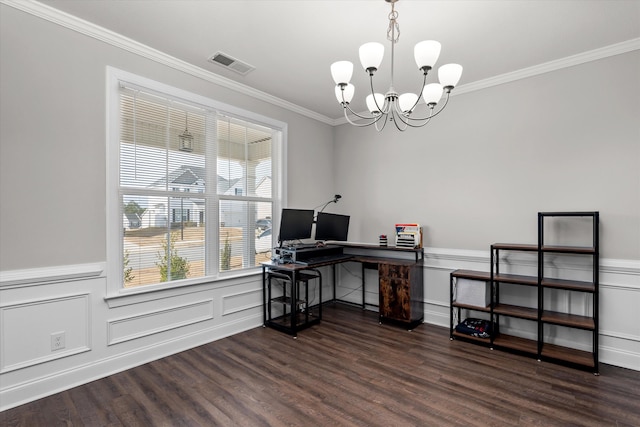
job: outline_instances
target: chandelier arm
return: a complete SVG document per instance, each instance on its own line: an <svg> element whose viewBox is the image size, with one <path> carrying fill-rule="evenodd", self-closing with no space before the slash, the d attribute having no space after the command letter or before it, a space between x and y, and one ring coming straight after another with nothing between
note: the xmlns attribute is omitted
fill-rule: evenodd
<svg viewBox="0 0 640 427"><path fill-rule="evenodd" d="M414 121L418 121L429 120L434 117L441 113L445 108L447 105L449 100L450 92L447 92L447 96L444 103L439 109L437 112L431 114L427 117L421 118L416 118L408 117L408 119Z"/></svg>
<svg viewBox="0 0 640 427"><path fill-rule="evenodd" d="M352 109L350 107L347 103L344 108L345 110L345 114L347 114L346 111L348 109L350 113L351 113L361 119L368 120L379 120L379 116L372 115L368 117L366 116L364 116L356 112Z"/></svg>
<svg viewBox="0 0 640 427"><path fill-rule="evenodd" d="M409 111L412 112L418 104L420 101L422 97L427 78L428 70L425 70L423 76L423 82L421 86L421 88L416 101ZM409 119L412 119L408 116L405 116Z"/></svg>
<svg viewBox="0 0 640 427"><path fill-rule="evenodd" d="M355 115L359 117L367 120L371 120L370 122L366 123L357 123L351 120L349 117L345 107L344 111L344 115L346 120L352 125L358 127L365 127L370 126L377 123L380 119L381 116L369 118L360 116L361 115ZM352 111L351 109L348 110Z"/></svg>
<svg viewBox="0 0 640 427"><path fill-rule="evenodd" d="M381 108L378 104L377 99L375 95L375 92L373 84L373 74L370 73L370 87L372 96L375 104L379 111L382 113L385 111L383 109L385 106L384 102L382 107ZM386 97L385 99L385 104L386 102Z"/></svg>
<svg viewBox="0 0 640 427"><path fill-rule="evenodd" d="M386 115L381 115L381 117L384 116L385 118L386 119L382 122L382 126L380 127L378 126L378 122L375 122L375 129L379 132L381 132L385 127L388 120L387 119L387 115L385 114Z"/></svg>
<svg viewBox="0 0 640 427"><path fill-rule="evenodd" d="M359 118L366 120L373 120L377 118L373 115L369 117L358 114L358 113L351 109L348 102L347 103L344 97L344 88L342 88L342 100L341 104L343 107L345 117L349 123L350 123L357 126L361 126L363 125L358 125L354 123L348 118L346 109L347 110L348 109L351 113ZM368 126L374 122L371 123L364 126Z"/></svg>
<svg viewBox="0 0 640 427"><path fill-rule="evenodd" d="M427 117L429 118L423 119L425 121L422 123L415 124L410 122L406 122L407 126L414 128L417 128L422 127L429 123L431 119L431 117Z"/></svg>
<svg viewBox="0 0 640 427"><path fill-rule="evenodd" d="M395 111L391 113L393 117L393 120L394 124L399 131L404 132L407 128L409 126L409 122L404 120L403 116ZM401 127L398 122L399 120L403 125L404 123L404 127Z"/></svg>
<svg viewBox="0 0 640 427"><path fill-rule="evenodd" d="M409 110L409 112L412 112L419 103L423 93L427 78L428 70L424 70L426 71L423 74L423 81L420 92L419 93L415 103L412 106ZM407 114L400 110L399 103L394 103L394 106L397 113L402 116L408 119L408 120L412 120L412 118ZM408 124L409 122L402 120L404 123ZM414 119L417 120L422 120L420 119Z"/></svg>
<svg viewBox="0 0 640 427"><path fill-rule="evenodd" d="M372 115L368 117L361 114L359 114L354 111L347 105L346 107L345 105L345 114L347 114L347 112L346 110L349 110L350 113L357 117L361 119L368 120L375 120L376 118L376 116Z"/></svg>

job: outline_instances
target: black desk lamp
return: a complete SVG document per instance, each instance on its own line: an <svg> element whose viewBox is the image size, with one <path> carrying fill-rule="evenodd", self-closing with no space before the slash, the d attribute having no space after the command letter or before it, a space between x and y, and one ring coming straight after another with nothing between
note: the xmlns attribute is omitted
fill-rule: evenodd
<svg viewBox="0 0 640 427"><path fill-rule="evenodd" d="M337 193L334 197L325 203L314 208L314 210L318 210L316 209L321 206L321 208L318 212L318 213L323 212L326 207L331 203L337 203L342 196L338 194ZM315 218L314 217L314 222L316 222L317 216L317 214Z"/></svg>

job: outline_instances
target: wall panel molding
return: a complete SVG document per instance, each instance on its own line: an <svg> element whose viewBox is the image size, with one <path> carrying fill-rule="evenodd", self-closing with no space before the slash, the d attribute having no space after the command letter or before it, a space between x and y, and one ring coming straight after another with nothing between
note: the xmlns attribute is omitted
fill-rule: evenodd
<svg viewBox="0 0 640 427"><path fill-rule="evenodd" d="M5 289L30 286L35 286L65 281L80 280L102 277L105 270L105 262L93 263L34 268L18 270L0 271L0 289Z"/></svg>
<svg viewBox="0 0 640 427"><path fill-rule="evenodd" d="M77 294L10 304L0 306L0 374L22 369L78 354L90 351L92 339L91 333L92 317L90 294L86 293ZM51 333L63 332L65 336L65 348L55 351L51 350ZM44 326L40 327L33 322L33 317L43 319ZM14 325L24 325L18 330Z"/></svg>
<svg viewBox="0 0 640 427"><path fill-rule="evenodd" d="M262 307L263 304L262 299L262 288L260 288L224 295L222 298L222 317L240 312Z"/></svg>
<svg viewBox="0 0 640 427"><path fill-rule="evenodd" d="M108 333L107 346L109 346L142 338L148 336L165 332L182 327L214 319L213 298L186 304L177 305L162 309L120 318L113 320L107 321Z"/></svg>

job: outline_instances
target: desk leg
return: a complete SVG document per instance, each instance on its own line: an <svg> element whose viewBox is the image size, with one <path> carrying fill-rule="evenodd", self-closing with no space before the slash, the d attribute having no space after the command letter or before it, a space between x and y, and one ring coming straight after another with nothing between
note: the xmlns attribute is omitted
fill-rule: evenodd
<svg viewBox="0 0 640 427"><path fill-rule="evenodd" d="M266 326L267 320L267 304L269 303L269 299L267 299L267 294L266 289L267 285L266 280L266 268L263 264L262 269L262 283L263 287L262 288L263 310L263 327ZM269 289L270 291L270 286Z"/></svg>
<svg viewBox="0 0 640 427"><path fill-rule="evenodd" d="M272 317L272 302L271 304L272 298L272 277L269 275L267 279L267 300L266 311L265 318L266 316L265 325L266 323L271 321Z"/></svg>
<svg viewBox="0 0 640 427"><path fill-rule="evenodd" d="M366 296L365 289L365 264L363 263L361 263L362 267L362 277L361 281L362 293L362 308L364 311L365 307L365 294Z"/></svg>
<svg viewBox="0 0 640 427"><path fill-rule="evenodd" d="M319 306L319 310L318 317L321 321L322 317L322 305L323 307L322 298L322 289L323 285L322 280L322 276L318 271L319 289L319 302L320 300ZM334 267L334 290L335 288L335 264ZM334 300L335 298L335 290L334 292Z"/></svg>
<svg viewBox="0 0 640 427"><path fill-rule="evenodd" d="M309 322L309 281L305 281L304 283L305 289L305 300L304 306L305 320L305 324Z"/></svg>
<svg viewBox="0 0 640 427"><path fill-rule="evenodd" d="M332 266L333 283L332 284L333 296L332 300L335 305L336 299L336 283L337 279L336 270L336 266L334 263ZM322 298L320 298L321 304L322 302Z"/></svg>
<svg viewBox="0 0 640 427"><path fill-rule="evenodd" d="M292 333L295 340L297 337L297 324L296 320L297 314L297 303L298 297L296 289L297 287L297 282L296 271L294 270L291 276L291 297L292 299L290 307L291 309L291 325Z"/></svg>

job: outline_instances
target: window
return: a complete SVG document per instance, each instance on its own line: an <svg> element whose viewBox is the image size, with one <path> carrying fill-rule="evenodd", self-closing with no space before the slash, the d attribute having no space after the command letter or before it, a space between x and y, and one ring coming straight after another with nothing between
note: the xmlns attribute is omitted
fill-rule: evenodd
<svg viewBox="0 0 640 427"><path fill-rule="evenodd" d="M198 282L232 271L236 272L258 266L261 261L270 259L273 243L271 230L263 229L264 219L271 218L281 204L273 182L280 180L284 126L280 123L217 103L211 100L116 70L111 69L110 123L109 190L110 204L108 250L109 274L120 277L117 289L155 285L162 286L177 280L184 284ZM186 146L185 135L189 138Z"/></svg>

